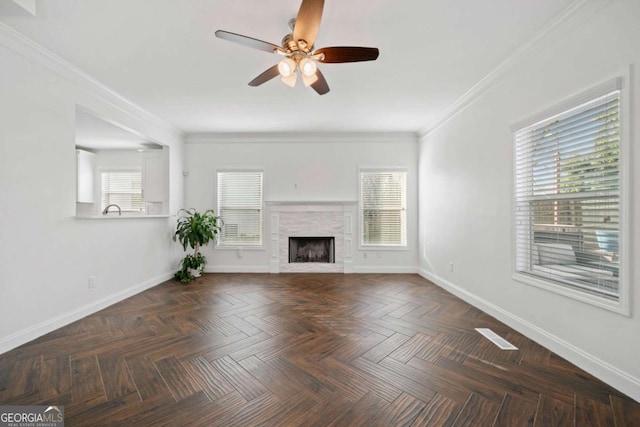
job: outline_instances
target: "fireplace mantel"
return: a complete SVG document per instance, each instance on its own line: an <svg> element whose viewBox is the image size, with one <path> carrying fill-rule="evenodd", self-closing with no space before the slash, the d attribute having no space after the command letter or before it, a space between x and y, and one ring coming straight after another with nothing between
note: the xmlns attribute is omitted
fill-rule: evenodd
<svg viewBox="0 0 640 427"><path fill-rule="evenodd" d="M353 257L354 225L357 201L289 201L265 201L270 217L270 269L271 273L288 272L336 272L349 273L353 272ZM329 264L307 263L289 263L288 247L289 237L299 237L301 236L323 236L335 238L335 263Z"/></svg>

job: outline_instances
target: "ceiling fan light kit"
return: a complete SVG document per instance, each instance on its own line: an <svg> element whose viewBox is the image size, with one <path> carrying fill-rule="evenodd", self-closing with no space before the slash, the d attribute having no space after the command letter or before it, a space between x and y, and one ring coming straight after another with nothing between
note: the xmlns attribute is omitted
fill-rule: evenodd
<svg viewBox="0 0 640 427"><path fill-rule="evenodd" d="M250 86L258 86L280 75L282 82L291 87L295 86L297 78L296 70L300 70L303 82L308 87L312 87L318 94L323 95L329 92L329 87L323 75L318 68L317 62L326 63L337 63L370 61L378 59L379 52L377 48L361 47L326 47L313 51L314 44L320 24L325 0L302 0L297 16L288 22L292 32L283 38L281 46L238 34L220 30L215 33L218 38L241 44L256 49L279 54L285 57L277 64L263 72L249 83Z"/></svg>
<svg viewBox="0 0 640 427"><path fill-rule="evenodd" d="M313 59L311 59L307 57L305 57L300 61L299 66L301 71L304 76L314 76L317 70L317 66Z"/></svg>
<svg viewBox="0 0 640 427"><path fill-rule="evenodd" d="M287 77L295 73L297 65L296 64L292 59L288 58L284 58L279 62L278 67L278 71L282 77Z"/></svg>
<svg viewBox="0 0 640 427"><path fill-rule="evenodd" d="M296 82L297 78L297 73L296 75L295 69L290 75L284 76L281 77L281 81L285 84L290 87L295 87Z"/></svg>

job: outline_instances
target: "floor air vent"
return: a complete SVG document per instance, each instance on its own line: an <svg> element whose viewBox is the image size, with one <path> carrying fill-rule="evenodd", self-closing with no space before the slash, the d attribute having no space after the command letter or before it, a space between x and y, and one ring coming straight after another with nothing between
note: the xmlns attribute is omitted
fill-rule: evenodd
<svg viewBox="0 0 640 427"><path fill-rule="evenodd" d="M503 350L518 350L518 348L500 336L490 329L486 328L476 328L474 329L488 339L498 347Z"/></svg>

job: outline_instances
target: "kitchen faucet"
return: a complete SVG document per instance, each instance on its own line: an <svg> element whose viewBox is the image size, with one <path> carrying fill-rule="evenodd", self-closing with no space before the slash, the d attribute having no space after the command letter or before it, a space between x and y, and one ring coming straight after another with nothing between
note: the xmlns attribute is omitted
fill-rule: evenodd
<svg viewBox="0 0 640 427"><path fill-rule="evenodd" d="M121 216L122 212L120 207L116 204L111 204L107 206L106 206L104 210L102 212L103 215L107 215L110 207L111 207L115 206L118 210L119 215Z"/></svg>

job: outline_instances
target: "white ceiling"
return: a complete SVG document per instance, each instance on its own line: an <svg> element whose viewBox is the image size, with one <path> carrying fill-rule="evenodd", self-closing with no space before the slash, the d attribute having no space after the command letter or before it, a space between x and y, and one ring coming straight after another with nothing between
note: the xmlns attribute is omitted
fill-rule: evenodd
<svg viewBox="0 0 640 427"><path fill-rule="evenodd" d="M238 45L216 38L213 32L220 28L277 44L288 31L287 23L297 12L301 0L37 0L37 15L0 13L0 20L72 63L130 100L185 132L288 132L304 130L319 131L418 131L438 119L447 108L537 33L575 0L411 0L393 1L371 0L325 0L325 7L316 47L347 45L378 47L381 55L376 62L320 65L332 91L322 97L299 83L293 90L275 79L257 88L249 87L246 83L279 60L278 56Z"/></svg>

